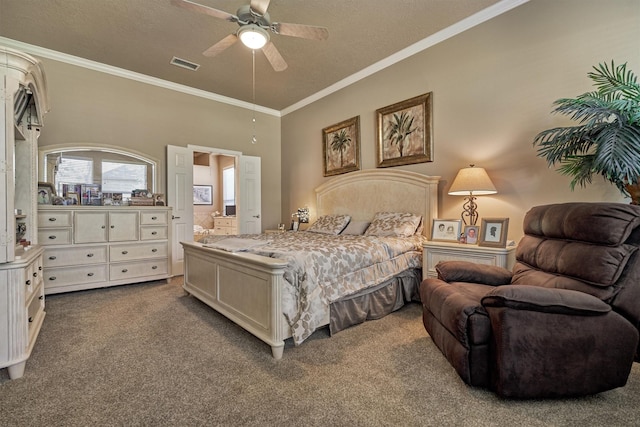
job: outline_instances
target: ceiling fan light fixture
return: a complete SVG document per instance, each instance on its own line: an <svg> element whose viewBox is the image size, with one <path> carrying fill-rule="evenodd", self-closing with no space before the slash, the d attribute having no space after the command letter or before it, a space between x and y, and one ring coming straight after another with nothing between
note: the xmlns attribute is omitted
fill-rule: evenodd
<svg viewBox="0 0 640 427"><path fill-rule="evenodd" d="M238 36L244 45L252 49L259 49L263 47L269 40L269 35L267 31L257 25L253 24L249 24L244 26L240 28L238 32Z"/></svg>

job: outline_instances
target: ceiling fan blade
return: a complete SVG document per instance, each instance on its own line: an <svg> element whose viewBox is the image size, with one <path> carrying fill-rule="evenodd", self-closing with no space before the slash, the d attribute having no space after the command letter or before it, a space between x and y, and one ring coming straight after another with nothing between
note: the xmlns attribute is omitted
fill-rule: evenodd
<svg viewBox="0 0 640 427"><path fill-rule="evenodd" d="M235 43L239 38L234 34L230 34L203 52L204 56L211 57L215 56L223 51Z"/></svg>
<svg viewBox="0 0 640 427"><path fill-rule="evenodd" d="M234 15L223 11L206 6L198 4L188 0L171 0L172 4L179 7L196 12L206 14L214 17L232 22L237 22L238 18Z"/></svg>
<svg viewBox="0 0 640 427"><path fill-rule="evenodd" d="M277 72L285 70L288 66L284 59L279 52L275 46L272 42L268 42L262 49L262 50L266 57L269 62L275 71Z"/></svg>
<svg viewBox="0 0 640 427"><path fill-rule="evenodd" d="M250 9L261 16L265 14L268 8L270 1L271 0L251 0L250 5Z"/></svg>
<svg viewBox="0 0 640 427"><path fill-rule="evenodd" d="M327 27L314 26L301 24L281 23L273 23L271 26L272 30L277 34L316 40L323 40L327 39L329 35Z"/></svg>

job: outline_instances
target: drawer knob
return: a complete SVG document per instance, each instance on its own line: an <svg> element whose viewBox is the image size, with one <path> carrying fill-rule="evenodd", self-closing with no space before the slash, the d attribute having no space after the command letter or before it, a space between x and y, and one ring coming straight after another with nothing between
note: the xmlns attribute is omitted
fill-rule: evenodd
<svg viewBox="0 0 640 427"><path fill-rule="evenodd" d="M54 260L58 257L54 256L50 256L49 258L50 260Z"/></svg>
<svg viewBox="0 0 640 427"><path fill-rule="evenodd" d="M102 224L101 229L105 229L106 227L107 226L103 225Z"/></svg>
<svg viewBox="0 0 640 427"><path fill-rule="evenodd" d="M154 216L153 215L152 220L157 220L157 218L158 217Z"/></svg>
<svg viewBox="0 0 640 427"><path fill-rule="evenodd" d="M158 251L158 249L154 248L153 247L152 252L154 252L154 253Z"/></svg>
<svg viewBox="0 0 640 427"><path fill-rule="evenodd" d="M43 267L41 265L40 267L39 265L38 270L41 271Z"/></svg>
<svg viewBox="0 0 640 427"><path fill-rule="evenodd" d="M122 269L123 274L124 273L128 272L128 269L124 268L126 269Z"/></svg>
<svg viewBox="0 0 640 427"><path fill-rule="evenodd" d="M45 299L44 298L44 295L40 295L38 299L41 300Z"/></svg>
<svg viewBox="0 0 640 427"><path fill-rule="evenodd" d="M38 274L39 273L35 272L31 275L35 278L36 278Z"/></svg>
<svg viewBox="0 0 640 427"><path fill-rule="evenodd" d="M48 279L51 281L52 281L56 280L56 276L52 276Z"/></svg>
<svg viewBox="0 0 640 427"><path fill-rule="evenodd" d="M27 286L31 285L31 281L29 280L27 280L26 283Z"/></svg>
<svg viewBox="0 0 640 427"><path fill-rule="evenodd" d="M52 240L56 239L56 236L54 235L47 237Z"/></svg>
<svg viewBox="0 0 640 427"><path fill-rule="evenodd" d="M155 264L153 267L152 265L152 269L154 269L154 270L158 268Z"/></svg>
<svg viewBox="0 0 640 427"><path fill-rule="evenodd" d="M92 257L95 255L93 253L89 253L88 255L87 253L87 257Z"/></svg>
<svg viewBox="0 0 640 427"><path fill-rule="evenodd" d="M155 235L159 234L156 232L158 231L154 231L150 234Z"/></svg>
<svg viewBox="0 0 640 427"><path fill-rule="evenodd" d="M87 276L91 277L95 274L91 272L92 273L88 273Z"/></svg>
<svg viewBox="0 0 640 427"><path fill-rule="evenodd" d="M113 229L116 227L113 225L111 225L110 228Z"/></svg>
<svg viewBox="0 0 640 427"><path fill-rule="evenodd" d="M123 256L124 255L128 254L128 251L124 250L125 251L122 251Z"/></svg>
<svg viewBox="0 0 640 427"><path fill-rule="evenodd" d="M50 217L48 220L52 222L56 221L58 219L54 217Z"/></svg>
<svg viewBox="0 0 640 427"><path fill-rule="evenodd" d="M30 316L29 315L28 322L31 323L33 322L33 318Z"/></svg>

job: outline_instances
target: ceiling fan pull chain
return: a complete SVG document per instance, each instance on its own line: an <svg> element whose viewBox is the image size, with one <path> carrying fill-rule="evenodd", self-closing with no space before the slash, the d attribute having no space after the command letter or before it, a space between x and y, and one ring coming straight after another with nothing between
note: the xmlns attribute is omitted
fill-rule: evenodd
<svg viewBox="0 0 640 427"><path fill-rule="evenodd" d="M251 142L253 144L257 144L256 131L256 119L255 112L256 108L255 91L255 51L256 50L252 49L252 93L253 105L252 116L253 130L253 134Z"/></svg>

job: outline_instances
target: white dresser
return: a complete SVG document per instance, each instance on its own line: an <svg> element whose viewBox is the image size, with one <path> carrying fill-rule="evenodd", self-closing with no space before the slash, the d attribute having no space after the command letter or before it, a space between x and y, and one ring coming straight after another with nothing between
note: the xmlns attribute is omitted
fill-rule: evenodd
<svg viewBox="0 0 640 427"><path fill-rule="evenodd" d="M515 258L516 246L510 246L505 248L483 247L475 245L444 242L434 242L430 241L423 245L423 278L437 278L437 273L434 266L441 261L468 261L473 263L490 265L502 267L511 270L515 262Z"/></svg>
<svg viewBox="0 0 640 427"><path fill-rule="evenodd" d="M171 215L171 207L90 207L44 206L40 205L38 212L38 240L45 248L43 259L44 267L44 283L45 293L49 294L148 281L168 278L170 274L170 256L171 240L169 222Z"/></svg>
<svg viewBox="0 0 640 427"><path fill-rule="evenodd" d="M0 264L0 368L8 368L9 378L15 379L23 376L27 359L29 358L45 316L45 303L44 299L42 247L33 246L28 250L16 249L14 262Z"/></svg>
<svg viewBox="0 0 640 427"><path fill-rule="evenodd" d="M237 227L237 217L227 216L214 217L214 235L234 235L238 234Z"/></svg>

